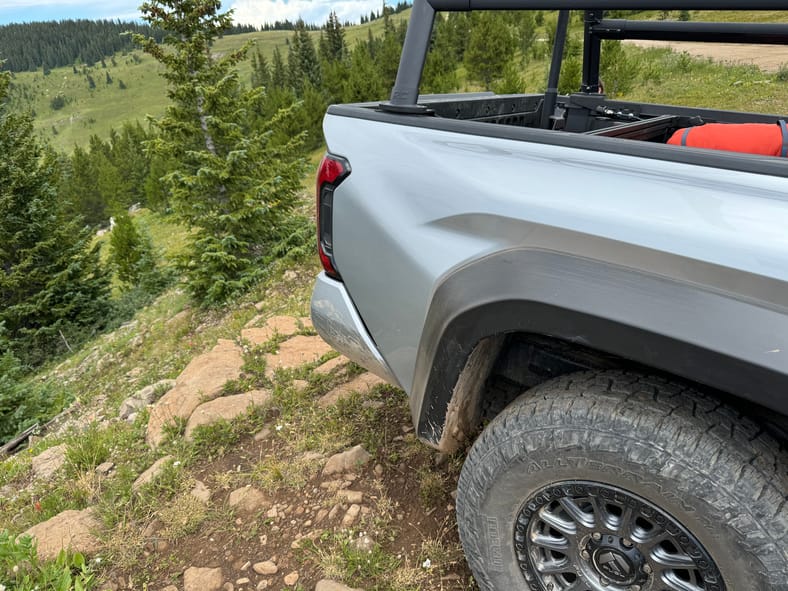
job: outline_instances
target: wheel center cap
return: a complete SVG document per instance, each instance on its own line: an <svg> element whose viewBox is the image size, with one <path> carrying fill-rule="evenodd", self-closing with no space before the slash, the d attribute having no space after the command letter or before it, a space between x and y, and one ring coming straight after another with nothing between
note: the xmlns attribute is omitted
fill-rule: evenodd
<svg viewBox="0 0 788 591"><path fill-rule="evenodd" d="M596 550L592 556L593 563L595 568L600 575L615 583L622 585L626 585L634 582L638 574L637 566L633 562L629 556L623 552L613 547L602 546Z"/></svg>

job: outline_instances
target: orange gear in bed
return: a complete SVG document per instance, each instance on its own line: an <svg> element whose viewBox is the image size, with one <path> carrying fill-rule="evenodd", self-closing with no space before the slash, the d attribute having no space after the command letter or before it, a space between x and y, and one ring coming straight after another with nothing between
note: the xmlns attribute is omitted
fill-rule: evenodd
<svg viewBox="0 0 788 591"><path fill-rule="evenodd" d="M785 121L781 120L776 124L745 123L739 124L711 123L699 126L678 129L668 140L668 144L773 156L788 157L788 132Z"/></svg>

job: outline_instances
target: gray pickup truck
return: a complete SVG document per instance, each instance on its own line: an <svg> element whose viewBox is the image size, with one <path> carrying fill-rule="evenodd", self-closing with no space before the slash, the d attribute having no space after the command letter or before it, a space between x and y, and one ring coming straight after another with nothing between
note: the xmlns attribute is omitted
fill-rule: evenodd
<svg viewBox="0 0 788 591"><path fill-rule="evenodd" d="M316 279L311 314L318 332L339 351L407 392L418 437L446 453L473 441L458 484L457 520L466 556L480 588L499 591L755 591L788 589L788 418L788 162L785 157L667 144L669 138L713 124L779 126L780 116L611 100L602 93L599 75L603 39L643 39L788 44L788 25L607 19L605 9L708 9L787 10L787 0L629 0L415 0L395 87L387 103L330 106L323 125L329 150L317 173L319 252L325 271ZM545 93L516 95L474 94L420 96L418 89L436 11L550 9L559 11L552 65ZM556 90L570 9L584 10L582 88L569 96Z"/></svg>

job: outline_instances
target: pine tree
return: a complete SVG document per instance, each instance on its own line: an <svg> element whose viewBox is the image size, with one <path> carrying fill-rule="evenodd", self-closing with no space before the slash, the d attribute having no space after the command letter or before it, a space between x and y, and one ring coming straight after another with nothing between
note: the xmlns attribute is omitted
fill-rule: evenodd
<svg viewBox="0 0 788 591"><path fill-rule="evenodd" d="M284 61L278 47L275 47L273 52L271 76L271 81L272 87L282 89L287 87L287 72Z"/></svg>
<svg viewBox="0 0 788 591"><path fill-rule="evenodd" d="M398 28L388 14L384 18L384 35L382 40L373 54L375 62L381 74L384 86L387 90L392 88L394 84L399 65L400 58L406 30L406 24L403 22Z"/></svg>
<svg viewBox="0 0 788 591"><path fill-rule="evenodd" d="M346 60L347 54L347 49L344 38L344 30L335 12L332 10L324 26L324 35L321 33L320 44L320 56L322 60L329 62Z"/></svg>
<svg viewBox="0 0 788 591"><path fill-rule="evenodd" d="M262 87L267 89L271 84L271 74L267 60L259 50L252 54L252 70L251 81L253 87Z"/></svg>
<svg viewBox="0 0 788 591"><path fill-rule="evenodd" d="M119 281L127 287L145 287L152 283L156 284L161 282L156 272L156 262L154 256L152 243L147 235L139 230L133 220L127 213L122 212L115 219L115 225L110 235L110 247L109 262L114 267Z"/></svg>
<svg viewBox="0 0 788 591"><path fill-rule="evenodd" d="M472 27L467 49L464 58L464 62L470 76L474 79L484 84L485 88L490 88L492 82L502 76L507 62L513 55L516 48L516 42L511 30L502 15L489 11L479 11L471 14Z"/></svg>
<svg viewBox="0 0 788 591"><path fill-rule="evenodd" d="M317 88L321 83L320 66L315 49L303 20L299 19L296 24L289 49L288 60L290 86L295 90L297 96L302 97L306 83Z"/></svg>
<svg viewBox="0 0 788 591"><path fill-rule="evenodd" d="M439 18L436 22L432 42L422 77L420 89L422 93L447 93L458 87L458 80L456 69L457 64L450 41L450 26L447 19Z"/></svg>
<svg viewBox="0 0 788 591"><path fill-rule="evenodd" d="M346 100L350 102L356 102L385 99L386 91L379 70L372 60L365 44L359 43L353 50L347 85Z"/></svg>
<svg viewBox="0 0 788 591"><path fill-rule="evenodd" d="M510 59L505 66L501 77L494 86L494 91L498 94L515 94L522 93L525 85L519 70L514 59Z"/></svg>
<svg viewBox="0 0 788 591"><path fill-rule="evenodd" d="M98 172L88 152L76 145L60 184L60 192L68 212L73 217L80 216L88 225L95 226L105 222L108 218L107 205L97 187L96 180Z"/></svg>
<svg viewBox="0 0 788 591"><path fill-rule="evenodd" d="M190 291L197 300L208 305L221 303L256 282L262 273L266 247L276 236L277 226L294 208L304 163L294 156L300 136L283 145L273 145L269 128L251 128L249 124L263 99L263 89L243 90L235 67L246 55L249 46L218 58L212 51L213 42L231 25L231 13L218 14L218 0L152 0L141 5L142 18L153 27L168 32L162 45L152 38L136 37L143 49L163 65L171 104L157 124L159 136L149 144L154 153L170 155L176 167L164 178L171 192L171 202L180 219L191 227L191 256L182 263Z"/></svg>
<svg viewBox="0 0 788 591"><path fill-rule="evenodd" d="M66 342L73 343L105 323L108 307L108 278L99 263L98 250L90 247L90 232L65 216L55 188L58 172L56 159L52 152L39 143L29 116L10 113L5 102L9 81L7 72L0 75L0 163L0 302L0 321L4 334L0 348L13 351L25 364L38 364L64 349Z"/></svg>

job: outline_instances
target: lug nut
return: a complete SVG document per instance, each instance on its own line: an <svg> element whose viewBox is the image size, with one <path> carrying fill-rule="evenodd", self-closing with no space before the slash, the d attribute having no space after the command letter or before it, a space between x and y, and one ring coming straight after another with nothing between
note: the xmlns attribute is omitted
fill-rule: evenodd
<svg viewBox="0 0 788 591"><path fill-rule="evenodd" d="M588 560L590 559L590 555L588 551L584 549L580 553L581 558L585 559L583 560Z"/></svg>
<svg viewBox="0 0 788 591"><path fill-rule="evenodd" d="M652 572L652 568L650 565L646 564L643 567L643 572L648 575L650 575Z"/></svg>
<svg viewBox="0 0 788 591"><path fill-rule="evenodd" d="M623 540L622 538L622 545L628 548L631 548L633 545L632 541L631 541L628 539L624 538Z"/></svg>
<svg viewBox="0 0 788 591"><path fill-rule="evenodd" d="M606 578L601 576L600 581L601 586L606 587L610 584L610 581Z"/></svg>
<svg viewBox="0 0 788 591"><path fill-rule="evenodd" d="M641 590L641 586L639 585L632 585L629 587L629 591L639 591Z"/></svg>
<svg viewBox="0 0 788 591"><path fill-rule="evenodd" d="M592 534L592 538L597 541L601 539L601 533L597 532L595 532Z"/></svg>

